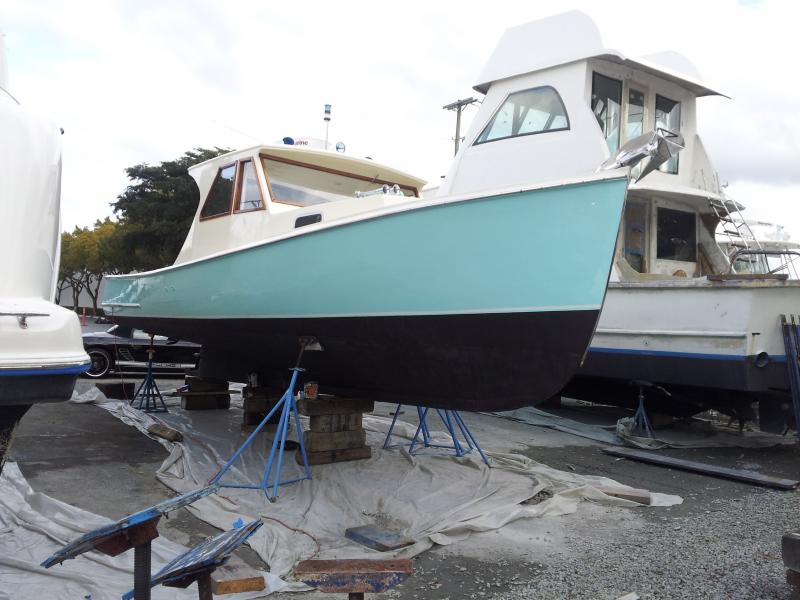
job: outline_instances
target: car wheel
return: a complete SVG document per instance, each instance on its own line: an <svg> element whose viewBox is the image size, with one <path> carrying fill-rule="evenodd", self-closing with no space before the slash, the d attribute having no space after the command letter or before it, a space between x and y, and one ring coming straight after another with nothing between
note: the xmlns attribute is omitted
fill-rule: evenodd
<svg viewBox="0 0 800 600"><path fill-rule="evenodd" d="M111 370L113 366L113 360L110 354L106 351L100 348L93 348L86 351L92 361L90 367L86 374L88 377L95 378L100 378L106 376Z"/></svg>

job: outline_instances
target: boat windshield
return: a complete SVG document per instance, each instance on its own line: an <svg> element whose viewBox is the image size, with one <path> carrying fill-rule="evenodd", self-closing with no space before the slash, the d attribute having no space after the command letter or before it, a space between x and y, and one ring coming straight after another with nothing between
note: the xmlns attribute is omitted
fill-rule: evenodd
<svg viewBox="0 0 800 600"><path fill-rule="evenodd" d="M309 206L355 198L357 192L366 192L380 187L385 184L393 185L395 183L375 178L371 179L338 171L288 161L273 157L263 156L262 160L272 194L272 201L299 206ZM416 197L416 190L410 187L400 185L400 189L404 196Z"/></svg>

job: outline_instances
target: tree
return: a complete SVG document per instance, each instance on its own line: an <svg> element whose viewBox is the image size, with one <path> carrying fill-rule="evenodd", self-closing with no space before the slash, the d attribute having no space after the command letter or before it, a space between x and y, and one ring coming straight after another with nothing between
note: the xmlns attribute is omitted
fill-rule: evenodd
<svg viewBox="0 0 800 600"><path fill-rule="evenodd" d="M118 244L121 255L125 257L127 270L150 270L172 264L181 248L190 227L199 202L199 190L188 172L188 167L231 151L219 147L212 149L198 148L186 152L176 160L162 162L157 165L139 164L125 170L129 178L133 181L111 206L119 219L119 237L111 243Z"/></svg>

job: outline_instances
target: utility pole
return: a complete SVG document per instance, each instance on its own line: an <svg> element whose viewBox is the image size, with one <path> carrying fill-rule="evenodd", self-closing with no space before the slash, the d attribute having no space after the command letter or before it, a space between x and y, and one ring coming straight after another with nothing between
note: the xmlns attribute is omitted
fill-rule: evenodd
<svg viewBox="0 0 800 600"><path fill-rule="evenodd" d="M456 110L456 130L454 139L455 143L454 154L458 153L461 137L460 138L461 116L462 110L467 106L477 102L477 99L470 97L470 98L458 100L450 104L443 106L443 109L448 110Z"/></svg>

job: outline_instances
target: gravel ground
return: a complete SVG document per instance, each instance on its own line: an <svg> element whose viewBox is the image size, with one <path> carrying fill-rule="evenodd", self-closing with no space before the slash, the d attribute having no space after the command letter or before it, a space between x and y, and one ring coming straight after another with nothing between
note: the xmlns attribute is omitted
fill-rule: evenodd
<svg viewBox="0 0 800 600"><path fill-rule="evenodd" d="M480 533L450 547L437 547L415 559L412 578L382 596L394 600L574 599L613 600L633 591L644 599L793 599L785 579L780 547L782 533L800 528L800 492L776 491L609 457L600 451L600 446L572 436L532 428L526 454L555 468L610 477L628 485L683 496L684 504L668 508L611 508L585 503L571 516L519 520L497 532ZM98 513L117 517L170 494L152 475L165 455L163 448L94 406L38 405L23 420L12 454L35 489ZM732 467L749 468L773 475L800 479L800 447L794 445L762 449L739 448L660 451L667 455ZM194 543L214 530L186 512L162 530L162 534L181 543ZM321 600L338 596L317 593L277 594L276 600ZM244 558L256 567L258 560L251 551ZM118 484L109 490L106 483L112 475ZM492 427L506 427L499 419Z"/></svg>

